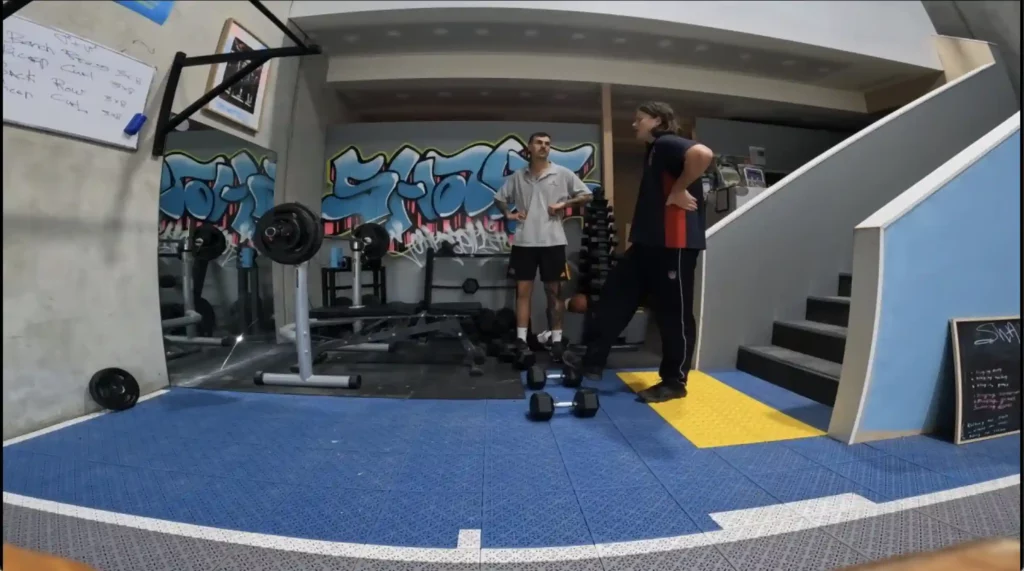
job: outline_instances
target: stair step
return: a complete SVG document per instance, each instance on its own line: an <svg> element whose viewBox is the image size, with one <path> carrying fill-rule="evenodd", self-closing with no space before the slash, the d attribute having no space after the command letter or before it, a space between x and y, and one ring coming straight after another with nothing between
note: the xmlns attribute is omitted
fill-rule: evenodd
<svg viewBox="0 0 1024 571"><path fill-rule="evenodd" d="M810 321L824 323L844 327L848 327L850 304L850 297L844 296L811 296L807 298L805 318Z"/></svg>
<svg viewBox="0 0 1024 571"><path fill-rule="evenodd" d="M852 295L852 274L848 273L840 273L839 278L837 294L840 296L844 296L848 297Z"/></svg>
<svg viewBox="0 0 1024 571"><path fill-rule="evenodd" d="M834 405L842 368L840 364L778 346L744 346L739 349L737 360L738 369L812 400L830 406Z"/></svg>
<svg viewBox="0 0 1024 571"><path fill-rule="evenodd" d="M842 363L844 354L847 334L846 327L825 323L803 320L793 321L776 321L773 327L772 341L773 345L837 363Z"/></svg>

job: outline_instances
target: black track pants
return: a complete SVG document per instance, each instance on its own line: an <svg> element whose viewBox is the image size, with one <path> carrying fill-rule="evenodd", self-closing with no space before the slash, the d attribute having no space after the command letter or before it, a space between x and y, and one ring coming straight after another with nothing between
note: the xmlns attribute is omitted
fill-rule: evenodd
<svg viewBox="0 0 1024 571"><path fill-rule="evenodd" d="M659 372L661 379L685 380L691 367L696 340L696 324L693 312L695 269L700 250L663 248L639 245L633 245L609 273L590 319L587 334L587 352L583 362L586 367L604 367L611 348L628 324L641 304L646 300L653 310L662 341L662 360Z"/></svg>

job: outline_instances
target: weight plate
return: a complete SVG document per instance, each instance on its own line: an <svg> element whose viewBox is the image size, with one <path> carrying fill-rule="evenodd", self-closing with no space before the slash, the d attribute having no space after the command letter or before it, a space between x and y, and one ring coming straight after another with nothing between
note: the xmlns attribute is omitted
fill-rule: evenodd
<svg viewBox="0 0 1024 571"><path fill-rule="evenodd" d="M391 239L387 231L382 225L373 223L364 223L357 227L353 232L353 238L362 242L363 248L363 255L366 260L377 260L381 259L386 255Z"/></svg>
<svg viewBox="0 0 1024 571"><path fill-rule="evenodd" d="M472 278L467 278L463 283L461 287L464 292L471 295L476 293L479 289L479 283L476 279Z"/></svg>
<svg viewBox="0 0 1024 571"><path fill-rule="evenodd" d="M212 224L205 224L192 230L191 237L191 251L196 260L209 262L217 259L226 251L227 247L226 239L221 229Z"/></svg>
<svg viewBox="0 0 1024 571"><path fill-rule="evenodd" d="M139 399L140 388L135 378L125 370L118 368L106 368L94 374L89 383L89 392L94 401L105 409L117 411L127 410L135 405Z"/></svg>
<svg viewBox="0 0 1024 571"><path fill-rule="evenodd" d="M258 220L253 238L253 244L260 253L275 262L285 265L297 266L311 259L319 250L323 241L323 227L318 217L308 208L298 203L285 203L272 208Z"/></svg>

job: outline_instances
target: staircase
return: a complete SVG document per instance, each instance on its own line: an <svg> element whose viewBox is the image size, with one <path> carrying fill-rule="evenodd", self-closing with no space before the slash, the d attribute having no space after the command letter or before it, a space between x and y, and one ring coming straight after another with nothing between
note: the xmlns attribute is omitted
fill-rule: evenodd
<svg viewBox="0 0 1024 571"><path fill-rule="evenodd" d="M852 279L851 274L840 274L836 296L811 296L807 300L804 320L774 322L771 346L740 346L736 365L738 369L820 403L830 406L834 404L839 382L844 354L849 316Z"/></svg>

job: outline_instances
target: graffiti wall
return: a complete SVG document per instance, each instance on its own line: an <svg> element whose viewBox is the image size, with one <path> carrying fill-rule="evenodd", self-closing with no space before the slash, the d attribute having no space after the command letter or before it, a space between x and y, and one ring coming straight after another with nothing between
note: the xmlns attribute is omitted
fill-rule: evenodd
<svg viewBox="0 0 1024 571"><path fill-rule="evenodd" d="M274 205L274 188L276 176L276 157L269 151L216 131L203 131L192 133L174 133L168 137L168 149L163 158L160 188L160 211L159 230L161 238L172 239L185 238L191 225L214 224L225 233L229 246L228 251L217 261L222 265L232 262L239 247L249 243L258 218Z"/></svg>
<svg viewBox="0 0 1024 571"><path fill-rule="evenodd" d="M363 221L383 224L392 236L391 253L421 265L426 249L450 241L459 252L480 253L508 250L513 238L494 202L494 195L509 174L527 165L524 155L528 135L541 130L553 136L552 161L573 171L594 190L600 187L598 127L589 125L504 123L498 122L449 122L433 123L352 124L328 132L327 190L322 200L322 215L327 235L342 235Z"/></svg>
<svg viewBox="0 0 1024 571"><path fill-rule="evenodd" d="M190 227L213 224L225 234L228 247L225 253L211 265L204 284L203 297L214 306L219 321L228 324L233 306L238 298L236 261L239 247L250 245L257 219L273 206L276 175L276 157L272 152L216 130L173 132L167 139L168 150L162 158L158 230L160 239L177 240L186 238ZM269 264L258 263L261 295L268 300L272 299L272 284ZM181 277L180 262L174 258L160 258L160 274ZM169 303L180 302L180 292L173 290L161 290L161 301ZM174 252L178 248L175 244L161 243L161 252Z"/></svg>
<svg viewBox="0 0 1024 571"><path fill-rule="evenodd" d="M416 123L368 123L341 125L328 130L324 194L320 205L326 235L342 236L364 221L383 224L391 235L390 256L387 261L389 301L415 302L423 299L423 265L427 250L449 241L458 252L479 254L508 251L514 239L494 203L494 195L511 172L528 165L523 153L530 133L545 132L552 136L552 161L574 171L592 190L600 187L600 131L597 125L502 122L424 122ZM508 284L505 275L507 260L500 258L472 260L446 260L435 267L435 283L458 284L468 276L488 285ZM508 306L511 292L501 290L480 291L472 299L491 307ZM570 213L565 222L571 260L579 247L581 218ZM436 301L468 301L467 295L457 290L434 290ZM533 308L543 320L543 295L539 287Z"/></svg>

